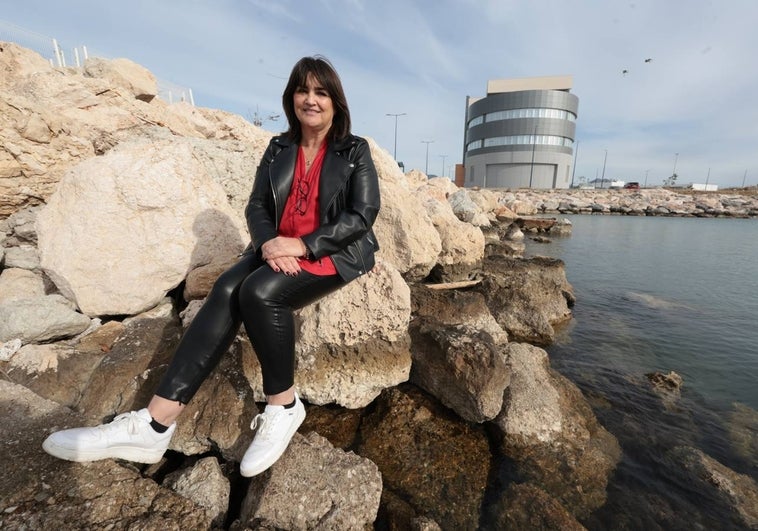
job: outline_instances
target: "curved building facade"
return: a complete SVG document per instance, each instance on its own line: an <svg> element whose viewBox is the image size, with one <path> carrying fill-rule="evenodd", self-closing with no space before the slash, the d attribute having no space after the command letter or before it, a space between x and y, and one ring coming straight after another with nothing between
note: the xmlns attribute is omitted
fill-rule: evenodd
<svg viewBox="0 0 758 531"><path fill-rule="evenodd" d="M482 98L467 98L466 113L466 125L463 157L465 170L464 186L490 188L570 188L579 98L570 92L572 81L570 76L488 81L487 96Z"/></svg>

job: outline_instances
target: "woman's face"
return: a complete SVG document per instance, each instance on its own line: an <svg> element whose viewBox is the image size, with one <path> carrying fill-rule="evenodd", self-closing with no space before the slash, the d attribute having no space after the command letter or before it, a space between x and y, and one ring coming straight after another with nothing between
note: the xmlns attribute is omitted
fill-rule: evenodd
<svg viewBox="0 0 758 531"><path fill-rule="evenodd" d="M306 81L306 86L302 86L297 88L294 94L293 99L295 113L304 131L307 129L314 132L323 131L328 131L332 124L334 113L334 109L331 97L323 86L321 86L312 74L308 74Z"/></svg>

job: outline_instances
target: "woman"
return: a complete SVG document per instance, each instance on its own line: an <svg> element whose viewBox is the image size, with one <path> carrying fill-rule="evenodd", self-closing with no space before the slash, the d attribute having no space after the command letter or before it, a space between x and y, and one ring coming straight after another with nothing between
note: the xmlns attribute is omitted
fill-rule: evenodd
<svg viewBox="0 0 758 531"><path fill-rule="evenodd" d="M240 465L241 475L248 477L265 471L281 456L306 414L294 387L294 360L295 338L293 311L313 302L371 270L378 247L372 228L380 207L378 180L366 141L351 134L350 114L340 79L330 63L321 56L302 58L293 68L282 99L289 126L288 132L272 139L260 162L245 215L252 241L237 263L219 277L200 311L184 334L170 365L147 408L117 416L111 423L91 428L78 428L52 433L43 443L44 450L59 458L78 461L118 458L150 464L159 461L167 448L180 413L232 343L242 322L260 362L267 405L250 426L258 430Z"/></svg>

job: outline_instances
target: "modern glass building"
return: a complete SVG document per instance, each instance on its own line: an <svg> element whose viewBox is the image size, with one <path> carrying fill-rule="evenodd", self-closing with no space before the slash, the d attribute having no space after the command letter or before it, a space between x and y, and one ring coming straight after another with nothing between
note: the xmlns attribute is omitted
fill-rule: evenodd
<svg viewBox="0 0 758 531"><path fill-rule="evenodd" d="M570 188L578 103L578 97L570 93L572 82L571 76L542 77L487 81L487 96L479 98L467 97L464 154L465 179L463 184L467 187L500 188Z"/></svg>

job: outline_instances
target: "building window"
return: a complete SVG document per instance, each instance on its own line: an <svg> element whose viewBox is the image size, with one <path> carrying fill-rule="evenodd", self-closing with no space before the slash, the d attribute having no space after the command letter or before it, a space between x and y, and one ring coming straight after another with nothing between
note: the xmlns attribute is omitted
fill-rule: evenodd
<svg viewBox="0 0 758 531"><path fill-rule="evenodd" d="M484 121L489 122L521 118L548 118L572 121L576 121L576 115L572 112L559 109L547 108L522 108L494 112L484 115ZM469 122L469 127L482 123L480 116Z"/></svg>
<svg viewBox="0 0 758 531"><path fill-rule="evenodd" d="M477 141L470 142L467 147L467 151L472 151L470 150L478 149L482 147L482 140L475 140Z"/></svg>
<svg viewBox="0 0 758 531"><path fill-rule="evenodd" d="M571 147L573 146L573 140L567 137L548 135L513 135L515 136L492 137L479 140L469 143L466 150L469 151L483 147L488 147L512 145L549 145Z"/></svg>
<svg viewBox="0 0 758 531"><path fill-rule="evenodd" d="M484 116L482 115L472 119L469 123L468 126L470 128L474 126L482 124L484 121Z"/></svg>

